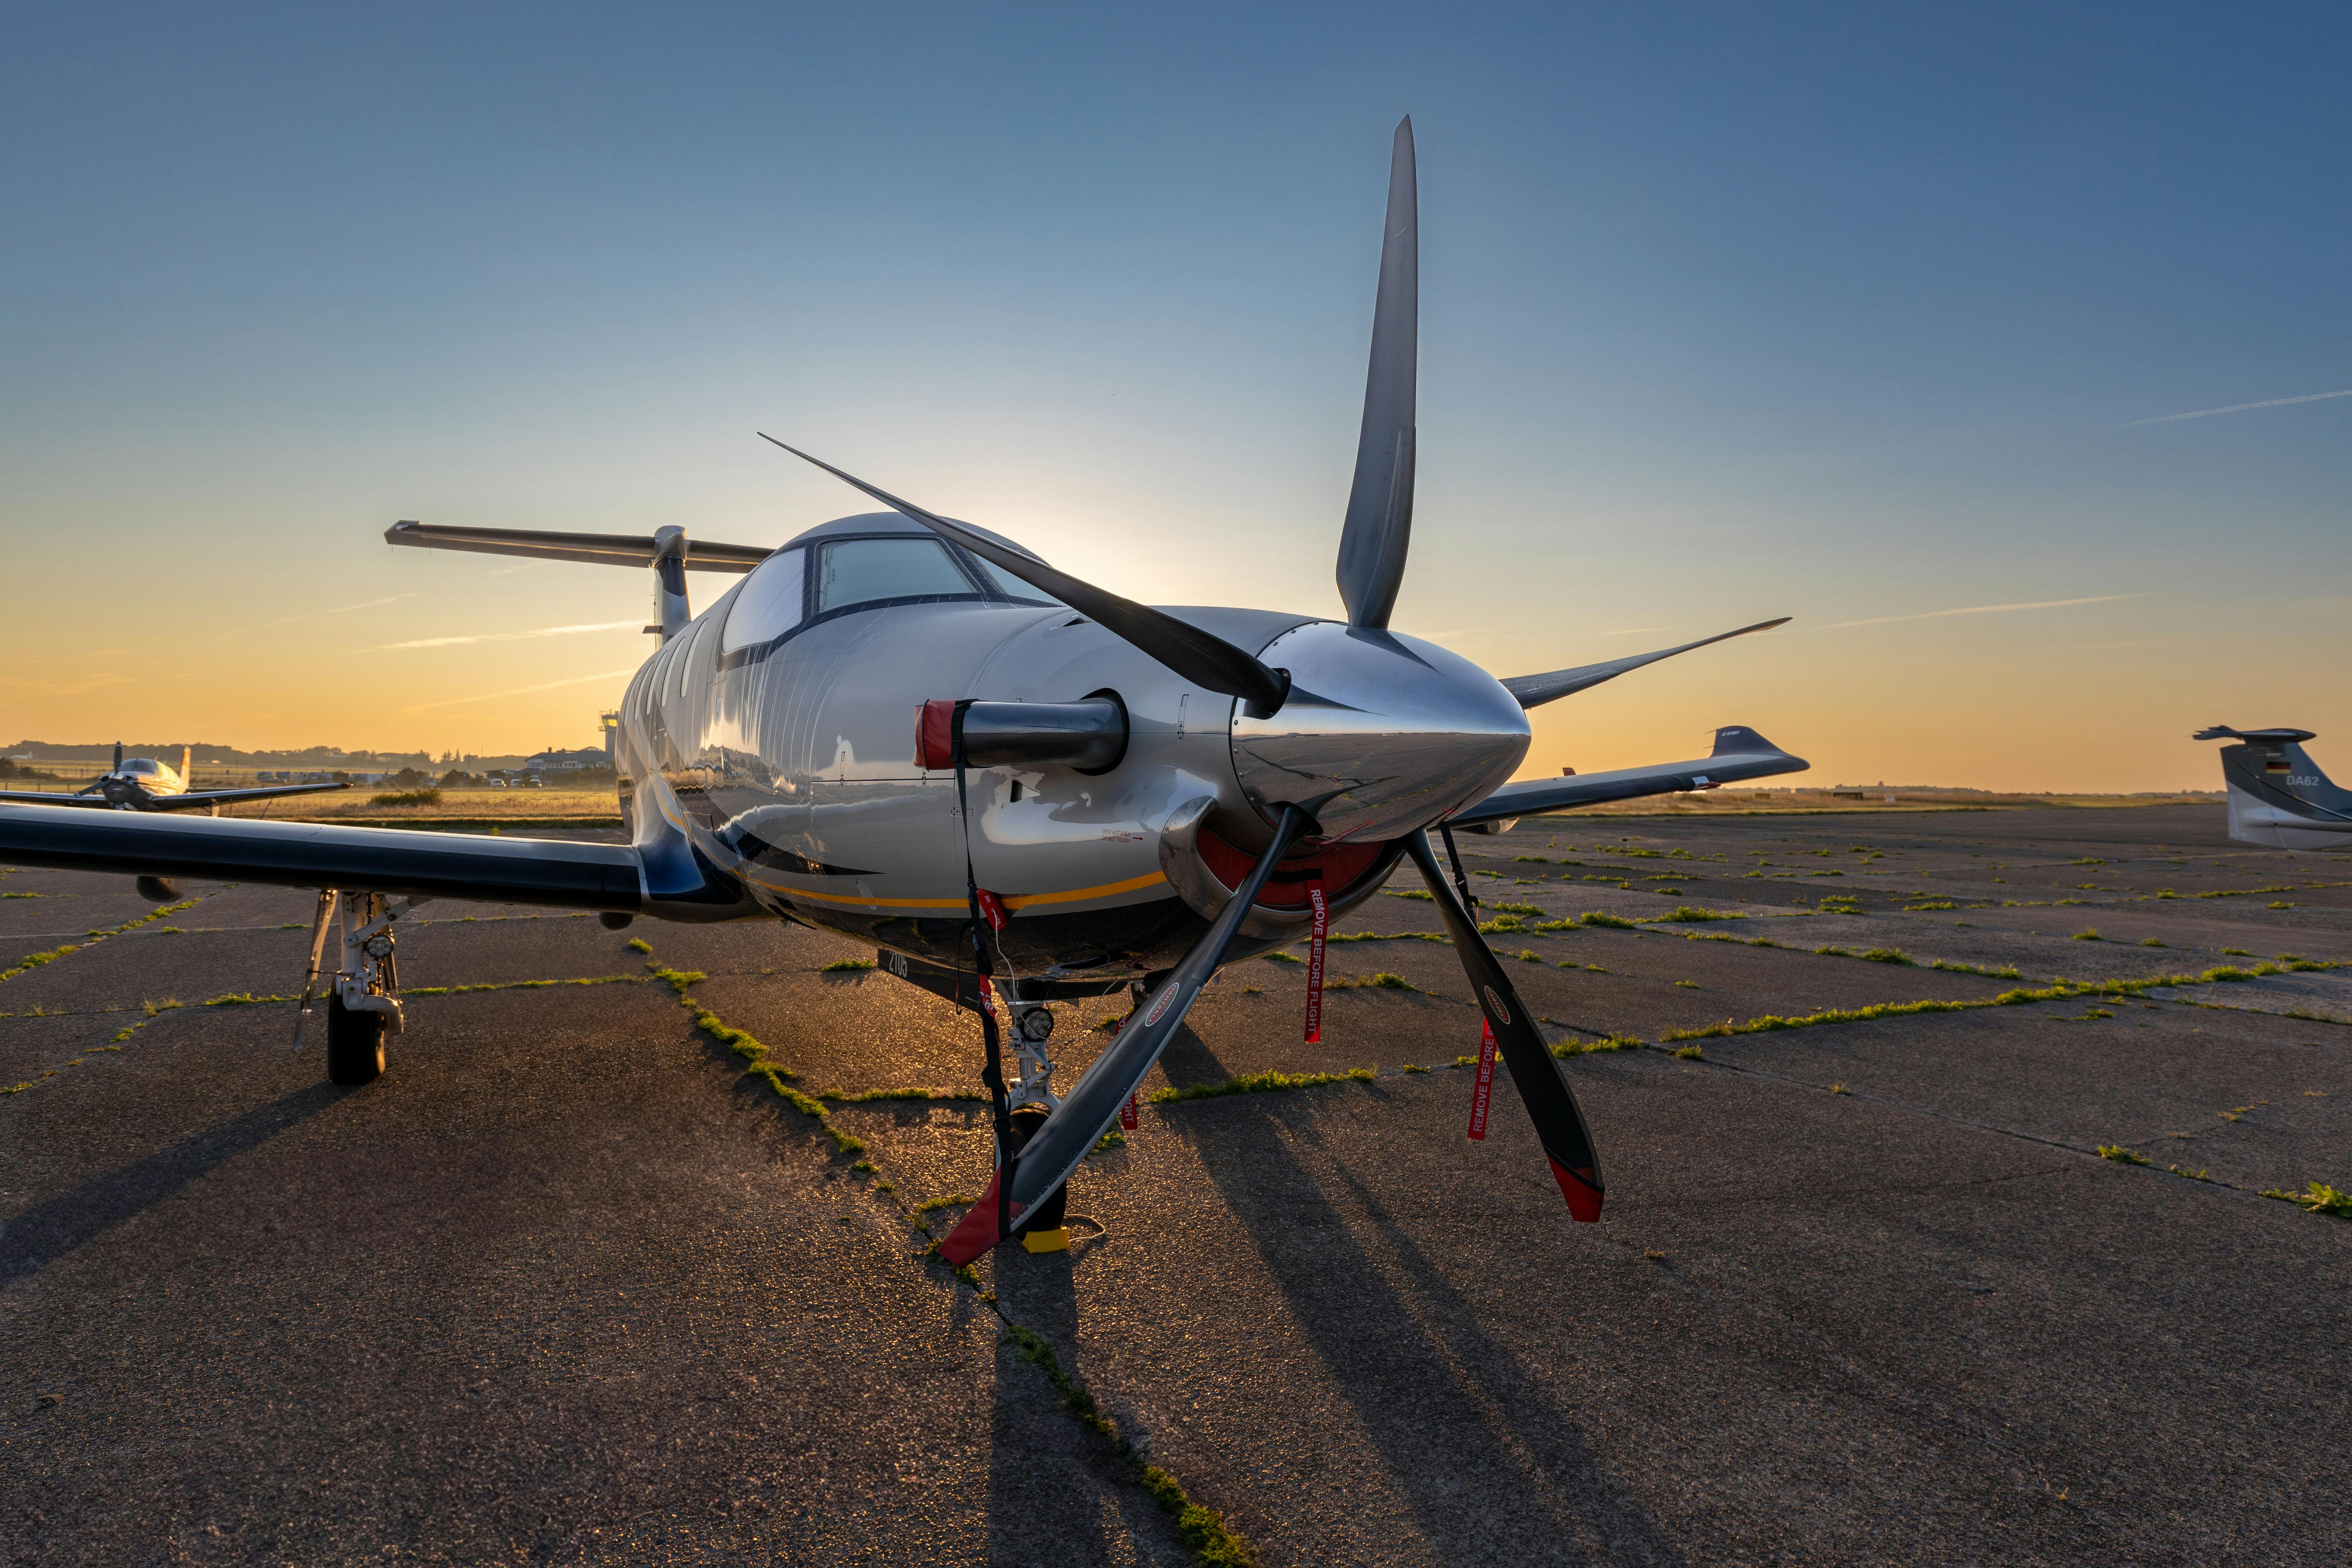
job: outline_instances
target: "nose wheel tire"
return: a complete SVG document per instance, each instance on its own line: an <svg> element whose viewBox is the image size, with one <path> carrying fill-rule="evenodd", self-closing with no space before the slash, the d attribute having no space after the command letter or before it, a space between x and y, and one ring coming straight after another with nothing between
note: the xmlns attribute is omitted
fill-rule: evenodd
<svg viewBox="0 0 2352 1568"><path fill-rule="evenodd" d="M1031 1231L1048 1232L1064 1228L1068 1190L1066 1183L1025 1214L1015 1229L1015 1235L1025 1235ZM1048 1111L1042 1106L1024 1106L1012 1112L1013 1138L1015 1152L1024 1145L1047 1119Z"/></svg>
<svg viewBox="0 0 2352 1568"><path fill-rule="evenodd" d="M386 1015L346 1008L338 995L328 999L327 1053L330 1081L340 1086L362 1086L381 1077L385 1069Z"/></svg>

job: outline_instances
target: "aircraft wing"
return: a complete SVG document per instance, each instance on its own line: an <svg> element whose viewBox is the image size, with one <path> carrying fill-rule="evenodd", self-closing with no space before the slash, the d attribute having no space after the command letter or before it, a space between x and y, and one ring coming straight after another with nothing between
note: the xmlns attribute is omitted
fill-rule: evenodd
<svg viewBox="0 0 2352 1568"><path fill-rule="evenodd" d="M14 802L56 805L106 808L108 804L100 795L82 795L62 792L16 791L0 791L0 802Z"/></svg>
<svg viewBox="0 0 2352 1568"><path fill-rule="evenodd" d="M351 785L341 783L313 783L308 784L200 791L191 790L177 795L152 797L145 809L169 812L193 808L348 789Z"/></svg>
<svg viewBox="0 0 2352 1568"><path fill-rule="evenodd" d="M1809 762L1781 751L1749 728L1732 726L1717 731L1714 752L1706 758L1610 772L1507 784L1447 819L1446 826L1465 827L1533 814L1648 795L1679 792L1809 769Z"/></svg>
<svg viewBox="0 0 2352 1568"><path fill-rule="evenodd" d="M0 805L0 861L21 866L160 877L188 876L306 888L366 889L390 894L523 903L573 909L637 912L645 903L641 863L635 849L608 844L204 816L176 816L136 811L61 812L31 805Z"/></svg>

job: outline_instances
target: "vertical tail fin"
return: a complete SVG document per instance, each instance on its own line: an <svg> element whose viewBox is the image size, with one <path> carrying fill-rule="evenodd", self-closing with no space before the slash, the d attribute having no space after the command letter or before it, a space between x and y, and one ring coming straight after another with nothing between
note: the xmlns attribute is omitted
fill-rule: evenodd
<svg viewBox="0 0 2352 1568"><path fill-rule="evenodd" d="M2229 805L2230 837L2235 841L2294 850L2342 847L2352 835L2352 794L2335 784L2304 750L2301 742L2315 738L2313 732L2285 727L2245 732L2219 725L2199 732L2193 739L2232 739L2241 743L2226 747L2221 752Z"/></svg>

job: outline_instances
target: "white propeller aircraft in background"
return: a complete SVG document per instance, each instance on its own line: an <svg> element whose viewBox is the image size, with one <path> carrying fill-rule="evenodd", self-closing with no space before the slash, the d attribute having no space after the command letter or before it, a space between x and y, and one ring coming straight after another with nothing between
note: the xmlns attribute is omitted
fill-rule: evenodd
<svg viewBox="0 0 2352 1568"><path fill-rule="evenodd" d="M348 784L333 782L204 790L192 788L191 747L183 746L177 769L155 758L125 758L123 745L117 742L110 768L82 789L71 793L0 790L0 801L90 808L146 811L181 811L202 809L215 816L223 805L346 789Z"/></svg>
<svg viewBox="0 0 2352 1568"><path fill-rule="evenodd" d="M786 447L889 509L825 522L775 550L692 542L677 527L646 537L395 524L392 544L652 567L662 647L631 681L614 742L627 845L234 820L105 819L0 805L0 855L22 864L151 874L192 874L322 889L310 968L339 927L342 958L327 1001L330 1076L354 1084L383 1071L385 1026L398 1019L392 926L424 899L465 898L596 910L615 928L638 916L699 921L778 917L873 941L891 972L981 1012L998 1132L998 1173L941 1250L958 1264L1057 1214L1066 1178L1129 1100L1217 967L1287 942L1371 896L1409 857L1429 887L1573 1215L1598 1218L1605 1184L1568 1078L1486 943L1426 837L1544 811L1800 771L1808 765L1741 726L1718 729L1709 757L1617 772L1508 784L1530 742L1527 710L1720 637L1569 670L1498 680L1453 652L1388 627L1406 564L1413 500L1418 296L1415 173L1410 121L1396 131L1364 416L1336 572L1346 620L1258 609L1144 606L1066 574L1006 538L940 515ZM1066 1094L1052 1089L1047 1001L1127 992L1137 1010ZM686 571L744 575L699 617L689 614ZM1009 1004L1019 1078L1001 1072L992 990Z"/></svg>

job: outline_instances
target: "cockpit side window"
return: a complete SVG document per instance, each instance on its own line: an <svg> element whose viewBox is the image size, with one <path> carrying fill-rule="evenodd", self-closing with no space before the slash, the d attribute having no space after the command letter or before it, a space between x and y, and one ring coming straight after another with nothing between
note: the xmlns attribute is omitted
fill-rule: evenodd
<svg viewBox="0 0 2352 1568"><path fill-rule="evenodd" d="M765 643L794 628L803 617L806 550L794 548L771 556L751 573L735 598L723 630L720 652L722 656L750 646Z"/></svg>
<svg viewBox="0 0 2352 1568"><path fill-rule="evenodd" d="M972 557L971 563L992 589L1013 603L1056 605L1060 604L1043 591L1002 571L991 563Z"/></svg>
<svg viewBox="0 0 2352 1568"><path fill-rule="evenodd" d="M980 597L979 591L940 542L934 539L901 537L840 541L825 544L817 587L815 610L820 615L866 603L956 596Z"/></svg>

